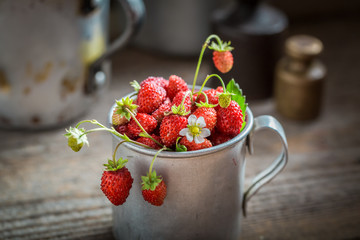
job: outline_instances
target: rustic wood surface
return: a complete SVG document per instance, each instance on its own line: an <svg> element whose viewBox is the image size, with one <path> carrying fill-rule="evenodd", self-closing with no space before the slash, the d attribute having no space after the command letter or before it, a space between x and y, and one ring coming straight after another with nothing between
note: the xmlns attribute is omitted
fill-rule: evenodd
<svg viewBox="0 0 360 240"><path fill-rule="evenodd" d="M248 103L255 115L269 114L276 117L283 125L288 138L290 158L285 170L275 179L258 192L250 201L248 207L248 217L242 221L242 239L360 239L360 107L360 51L359 20L351 19L301 25L291 28L291 33L306 33L315 35L324 41L325 52L322 58L329 69L329 76L326 82L324 100L321 117L313 121L302 123L288 120L277 113L272 99ZM75 153L68 149L63 135L65 126L50 131L26 132L0 130L0 239L113 239L111 206L98 188L102 171L102 164L111 155L111 139L108 133L94 133L89 136L91 147ZM140 81L150 75L168 76L175 73L192 82L197 58L177 59L172 57L158 56L129 47L113 58L113 78L110 89L91 109L82 119L97 119L102 122L106 122L107 111L115 99L130 91L129 81L136 79ZM265 167L276 153L280 146L276 141L269 141L273 136L263 131L255 139L255 154L249 157L246 176L247 184L256 173ZM200 78L208 72L210 66L204 63Z"/></svg>

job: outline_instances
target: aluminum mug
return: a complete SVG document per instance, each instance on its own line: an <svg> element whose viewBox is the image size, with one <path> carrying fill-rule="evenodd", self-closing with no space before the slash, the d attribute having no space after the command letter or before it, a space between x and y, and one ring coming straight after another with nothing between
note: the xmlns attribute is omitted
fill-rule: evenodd
<svg viewBox="0 0 360 240"><path fill-rule="evenodd" d="M24 0L20 1L6 0L0 0L0 127L5 128L40 129L63 126L82 114L100 97L103 90L110 78L110 62L105 60L118 49L123 46L136 32L144 14L144 8L142 0L120 0L125 18L121 24L125 26L119 37L110 43L108 39L110 0Z"/></svg>
<svg viewBox="0 0 360 240"><path fill-rule="evenodd" d="M126 202L120 206L113 206L113 230L115 238L119 240L138 239L167 239L172 240L209 239L239 239L241 222L243 217L246 213L246 204L253 195L266 183L276 176L286 165L288 158L287 140L281 124L274 117L265 115L254 118L249 107L246 112L246 126L240 134L227 142L207 149L185 152L161 152L157 157L154 164L157 174L162 176L167 185L167 195L162 206L153 206L144 201L141 192L141 176L146 174L156 151L143 148L131 143L122 143L117 152L117 158L124 157L128 159L127 167L131 173L134 180L130 194ZM281 154L273 162L269 167L257 175L248 189L244 191L245 159L246 151L253 152L252 147L253 135L263 129L269 129L279 135L282 146ZM113 134L113 148L122 140ZM110 124L113 110L115 104L109 112L109 118Z"/></svg>

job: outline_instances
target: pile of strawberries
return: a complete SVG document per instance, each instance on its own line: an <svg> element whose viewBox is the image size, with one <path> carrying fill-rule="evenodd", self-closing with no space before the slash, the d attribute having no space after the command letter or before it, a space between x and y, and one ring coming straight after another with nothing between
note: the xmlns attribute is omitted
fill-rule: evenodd
<svg viewBox="0 0 360 240"><path fill-rule="evenodd" d="M166 196L167 188L164 179L153 170L154 163L158 154L162 151L194 151L212 147L223 143L238 135L246 124L245 120L246 106L245 99L237 83L232 79L226 86L220 76L216 74L208 75L200 88L196 89L196 80L203 54L206 48L213 50L213 61L216 68L222 73L226 73L232 69L233 63L230 42L224 42L216 35L210 35L206 40L201 51L192 88L190 89L185 81L180 76L172 75L167 79L160 77L149 77L139 83L135 81L131 83L136 92L130 97L125 97L117 101L112 116L112 127L108 128L95 120L85 120L70 128L65 135L68 139L68 145L76 152L80 150L84 144L88 146L87 134L95 131L104 130L112 133L122 139L115 148L113 158L109 159L101 179L101 189L113 205L122 205L129 196L133 181L130 171L125 166L128 160L123 158L115 159L118 148L124 142L130 142L146 148L156 149L157 151L149 167L149 171L145 176L141 176L142 194L144 200L155 206L161 206ZM217 78L221 84L215 89L202 90L210 78ZM84 123L90 123L98 126L99 128L87 130L79 126Z"/></svg>
<svg viewBox="0 0 360 240"><path fill-rule="evenodd" d="M232 99L227 107L220 107L219 100L224 92L223 87L205 90L201 94L197 92L193 94L184 80L180 77L175 75L171 75L168 80L161 77L149 77L140 83L136 99L133 104L138 107L133 107L136 120L134 118L126 119L126 117L121 115L123 106L115 107L112 119L114 127L119 133L127 135L131 139L144 144L155 149L160 149L165 146L170 150L176 151L178 145L185 146L187 151L197 150L210 147L224 143L240 133L243 123L244 116L238 103ZM142 129L138 126L137 122L139 122L143 128L156 142L149 138L142 135ZM202 117L206 126L197 125L196 121ZM191 139L191 134L193 139L199 136L203 136L201 140L196 142ZM195 124L189 124L188 120L191 115L195 122ZM188 128L187 134L182 134L181 130ZM119 106L123 102L118 102Z"/></svg>

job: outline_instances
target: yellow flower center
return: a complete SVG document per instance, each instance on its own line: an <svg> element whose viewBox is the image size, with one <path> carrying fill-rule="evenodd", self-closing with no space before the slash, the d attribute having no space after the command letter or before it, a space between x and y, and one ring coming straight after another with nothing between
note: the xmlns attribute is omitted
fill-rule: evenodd
<svg viewBox="0 0 360 240"><path fill-rule="evenodd" d="M192 126L190 127L190 131L194 137L195 136L196 136L200 134L200 132L201 132L199 127L197 126Z"/></svg>

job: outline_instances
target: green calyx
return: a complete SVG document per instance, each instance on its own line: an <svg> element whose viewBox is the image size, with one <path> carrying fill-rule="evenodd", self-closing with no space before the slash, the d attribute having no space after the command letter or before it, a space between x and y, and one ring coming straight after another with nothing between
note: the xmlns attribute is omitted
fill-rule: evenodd
<svg viewBox="0 0 360 240"><path fill-rule="evenodd" d="M135 80L134 79L131 83L130 81L130 85L134 88L135 92L139 92L139 91L141 87L139 83Z"/></svg>
<svg viewBox="0 0 360 240"><path fill-rule="evenodd" d="M127 159L123 159L121 156L116 162L116 160L112 160L108 159L108 163L106 164L102 164L107 168L104 170L109 171L116 171L124 167L125 165L128 161Z"/></svg>
<svg viewBox="0 0 360 240"><path fill-rule="evenodd" d="M149 190L154 191L158 185L159 185L162 180L161 176L157 176L156 172L155 170L150 173L152 174L148 173L147 176L141 176L142 182L142 190Z"/></svg>
<svg viewBox="0 0 360 240"><path fill-rule="evenodd" d="M68 131L66 128L66 134L63 135L68 138L68 145L72 150L76 152L80 151L84 144L89 145L86 134L85 133L85 129L83 128L70 127Z"/></svg>
<svg viewBox="0 0 360 240"><path fill-rule="evenodd" d="M185 152L187 151L187 147L179 143L179 141L181 138L182 137L178 137L176 141L176 152Z"/></svg>
<svg viewBox="0 0 360 240"><path fill-rule="evenodd" d="M189 112L191 111L186 111L185 106L182 104L178 105L180 106L173 105L171 108L171 113L183 116L185 116L191 113Z"/></svg>
<svg viewBox="0 0 360 240"><path fill-rule="evenodd" d="M208 48L212 50L221 52L228 51L232 51L234 49L231 45L230 47L231 42L230 41L228 42L223 42L222 40L218 40L216 44L216 42L212 41L210 46Z"/></svg>
<svg viewBox="0 0 360 240"><path fill-rule="evenodd" d="M130 120L131 116L130 112L129 114L129 109L132 113L133 112L137 109L138 106L135 104L133 104L133 99L126 97L127 98L122 98L120 101L116 100L116 113L122 115L120 116L124 116L127 120Z"/></svg>

